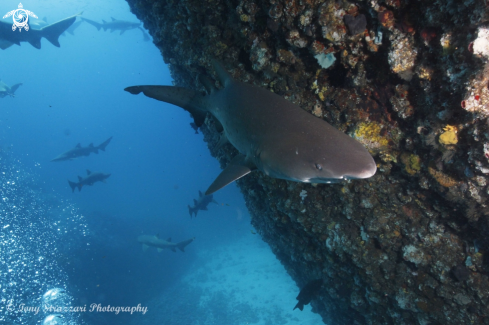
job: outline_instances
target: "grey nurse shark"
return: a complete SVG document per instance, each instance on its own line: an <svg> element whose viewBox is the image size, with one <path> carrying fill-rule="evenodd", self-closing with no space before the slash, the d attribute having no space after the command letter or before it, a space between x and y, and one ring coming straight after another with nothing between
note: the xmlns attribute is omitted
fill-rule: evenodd
<svg viewBox="0 0 489 325"><path fill-rule="evenodd" d="M143 40L148 42L149 38L143 29L140 27L141 23L139 22L132 22L121 20L116 19L111 17L112 20L108 22L102 19L102 23L99 23L90 19L82 18L82 20L97 28L97 30L103 29L104 31L109 30L112 32L116 31L120 31L120 35L124 34L127 30L136 29L140 29L143 34Z"/></svg>
<svg viewBox="0 0 489 325"><path fill-rule="evenodd" d="M75 22L76 18L80 13L52 24L47 24L41 20L33 21L29 30L21 32L17 31L12 31L12 22L4 20L0 20L0 49L5 50L14 44L21 45L20 42L28 42L37 49L41 49L41 39L45 38L56 47L60 47L59 36L64 32Z"/></svg>
<svg viewBox="0 0 489 325"><path fill-rule="evenodd" d="M200 210L207 211L207 207L209 203L213 203L218 204L213 198L213 195L204 195L199 189L199 197L198 199L194 199L194 205L192 208L190 205L188 206L190 217L191 215L191 219L194 213L196 218L197 212Z"/></svg>
<svg viewBox="0 0 489 325"><path fill-rule="evenodd" d="M23 84L21 83L16 84L11 87L10 87L7 85L1 80L0 81L0 98L3 98L7 96L14 97L15 97L15 93L18 88Z"/></svg>
<svg viewBox="0 0 489 325"><path fill-rule="evenodd" d="M143 85L124 88L132 94L143 93L149 97L179 106L190 112L194 118L194 123L198 126L202 125L208 112L222 127L223 132L222 137L234 146L239 152L204 193L210 194L255 170L259 170L271 177L293 181L308 183L330 183L348 179L362 179L372 177L376 171L376 163L364 146L353 138L280 96L262 88L234 80L220 63L213 59L212 64L223 89L218 90L208 78L201 76L201 80L208 93L204 95L197 91L180 87Z"/></svg>
<svg viewBox="0 0 489 325"><path fill-rule="evenodd" d="M50 161L55 162L61 161L72 160L79 157L88 156L92 153L98 154L98 150L105 151L106 146L111 142L112 136L98 146L94 146L92 142L88 147L82 147L79 142L74 148L63 153Z"/></svg>
<svg viewBox="0 0 489 325"><path fill-rule="evenodd" d="M138 240L142 245L144 251L146 251L149 247L153 247L157 248L157 251L160 252L164 249L169 249L176 253L176 247L183 252L185 252L185 247L191 243L195 238L195 237L187 240L176 243L172 242L171 238L164 240L160 239L158 235L153 236L149 235L142 235L138 236Z"/></svg>
<svg viewBox="0 0 489 325"><path fill-rule="evenodd" d="M93 173L89 170L87 170L87 176L85 177L78 176L78 183L69 181L68 179L68 182L72 190L73 193L76 187L77 188L81 191L82 187L86 185L91 186L95 183L98 182L105 182L106 179L112 175L99 172L93 172Z"/></svg>

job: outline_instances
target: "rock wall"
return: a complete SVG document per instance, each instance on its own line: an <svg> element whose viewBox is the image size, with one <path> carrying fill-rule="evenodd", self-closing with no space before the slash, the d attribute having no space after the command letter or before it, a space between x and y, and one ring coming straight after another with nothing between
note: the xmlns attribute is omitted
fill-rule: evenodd
<svg viewBox="0 0 489 325"><path fill-rule="evenodd" d="M488 127L489 101L489 37L487 4L481 0L358 0L128 0L132 10L144 23L169 66L176 85L204 91L197 78L199 74L214 74L208 60L214 56L222 61L234 78L269 89L354 137L368 148L378 164L378 172L372 179L351 181L334 185L311 185L272 179L257 171L237 181L252 216L252 223L300 287L312 279L323 278L325 284L320 296L311 303L326 324L489 324L489 239L488 207L489 141ZM237 152L230 144L214 150L219 137L212 119L208 117L202 129L211 152L224 167Z"/></svg>

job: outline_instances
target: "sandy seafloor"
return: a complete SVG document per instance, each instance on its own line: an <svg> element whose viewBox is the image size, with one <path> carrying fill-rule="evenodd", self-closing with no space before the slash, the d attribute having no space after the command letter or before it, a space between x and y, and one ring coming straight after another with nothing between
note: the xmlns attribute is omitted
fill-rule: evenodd
<svg viewBox="0 0 489 325"><path fill-rule="evenodd" d="M292 310L297 302L296 297L299 291L296 285L273 254L267 244L262 241L259 235L249 235L241 238L229 245L201 251L194 265L182 279L172 287L161 293L160 297L146 303L149 311L144 315L133 315L132 324L197 325L242 325L246 324L267 325L308 325L323 324L321 317L311 311L311 306L307 304L302 312L298 309Z"/></svg>

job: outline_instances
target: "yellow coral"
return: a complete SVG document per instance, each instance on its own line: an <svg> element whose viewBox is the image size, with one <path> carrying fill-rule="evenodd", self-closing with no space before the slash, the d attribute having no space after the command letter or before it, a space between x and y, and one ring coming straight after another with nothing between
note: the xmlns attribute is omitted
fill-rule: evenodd
<svg viewBox="0 0 489 325"><path fill-rule="evenodd" d="M455 126L453 126L447 125L444 129L445 132L440 135L439 140L440 143L445 145L456 144L458 143L458 139L456 134L457 130Z"/></svg>
<svg viewBox="0 0 489 325"><path fill-rule="evenodd" d="M415 174L421 170L421 161L420 157L414 154L403 153L401 156L401 160L405 167L406 172L410 174L410 175L414 175Z"/></svg>
<svg viewBox="0 0 489 325"><path fill-rule="evenodd" d="M389 140L385 137L380 134L382 127L379 123L375 122L361 122L357 127L354 134L355 138L366 146L370 150L378 150L387 147Z"/></svg>

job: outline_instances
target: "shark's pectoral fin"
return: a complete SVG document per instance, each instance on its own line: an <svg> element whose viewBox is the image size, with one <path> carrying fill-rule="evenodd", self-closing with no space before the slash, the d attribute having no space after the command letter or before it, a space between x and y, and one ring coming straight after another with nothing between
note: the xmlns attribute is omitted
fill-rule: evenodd
<svg viewBox="0 0 489 325"><path fill-rule="evenodd" d="M157 248L157 252L160 253L164 250L160 248Z"/></svg>
<svg viewBox="0 0 489 325"><path fill-rule="evenodd" d="M210 186L204 194L209 195L213 193L247 174L256 169L255 164L249 160L243 154L237 154L228 165L214 181Z"/></svg>
<svg viewBox="0 0 489 325"><path fill-rule="evenodd" d="M203 96L196 91L180 87L166 86L152 86L148 85L146 86L134 86L125 88L124 90L132 94L138 94L142 92L148 97L161 101L173 104L181 107L191 113L194 119L194 123L199 127L204 123L206 115L206 111L199 107L201 103Z"/></svg>
<svg viewBox="0 0 489 325"><path fill-rule="evenodd" d="M142 248L144 252L145 251L147 250L149 246L145 244L142 244Z"/></svg>

